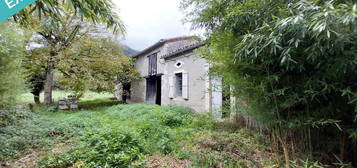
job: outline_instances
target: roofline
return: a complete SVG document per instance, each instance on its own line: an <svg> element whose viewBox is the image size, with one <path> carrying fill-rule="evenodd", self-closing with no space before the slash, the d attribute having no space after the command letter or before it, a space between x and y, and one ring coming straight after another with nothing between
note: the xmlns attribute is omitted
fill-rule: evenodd
<svg viewBox="0 0 357 168"><path fill-rule="evenodd" d="M185 47L187 48L182 48L178 50L176 50L176 51L163 56L160 58L168 59L172 57L174 57L186 52L196 49L206 44L205 42L200 42L196 43L190 46Z"/></svg>
<svg viewBox="0 0 357 168"><path fill-rule="evenodd" d="M195 36L185 36L181 37L178 37L166 39L162 39L158 41L158 42L147 48L143 50L137 54L132 57L134 58L138 57L155 49L165 44L165 43L176 42L176 41L192 39Z"/></svg>
<svg viewBox="0 0 357 168"><path fill-rule="evenodd" d="M132 57L134 58L138 57L157 48L165 44L166 43L164 39L162 39L153 45L147 48L135 55Z"/></svg>

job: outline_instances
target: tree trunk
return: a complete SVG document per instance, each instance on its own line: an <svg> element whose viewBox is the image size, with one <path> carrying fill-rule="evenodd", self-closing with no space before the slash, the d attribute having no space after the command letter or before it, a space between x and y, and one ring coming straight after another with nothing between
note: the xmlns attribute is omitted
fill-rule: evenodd
<svg viewBox="0 0 357 168"><path fill-rule="evenodd" d="M37 93L35 94L34 95L34 100L35 104L40 104L40 95L41 94Z"/></svg>
<svg viewBox="0 0 357 168"><path fill-rule="evenodd" d="M53 103L52 98L53 83L54 73L53 75L54 67L54 63L52 59L53 58L50 58L48 62L48 63L46 71L46 78L44 88L44 101L45 105L51 105ZM51 57L55 56L56 55L55 53L51 53Z"/></svg>
<svg viewBox="0 0 357 168"><path fill-rule="evenodd" d="M288 147L284 141L282 144L281 142L284 154L285 162L285 168L290 168L290 159Z"/></svg>
<svg viewBox="0 0 357 168"><path fill-rule="evenodd" d="M34 98L35 105L36 104L40 104L40 95L42 88L40 87L34 87L31 93L33 94ZM43 84L42 85L43 87Z"/></svg>

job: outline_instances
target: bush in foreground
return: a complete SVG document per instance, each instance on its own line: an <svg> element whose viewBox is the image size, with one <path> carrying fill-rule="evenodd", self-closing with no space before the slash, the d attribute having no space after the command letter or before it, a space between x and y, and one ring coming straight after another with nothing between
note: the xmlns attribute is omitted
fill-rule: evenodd
<svg viewBox="0 0 357 168"><path fill-rule="evenodd" d="M81 146L77 149L68 154L54 155L49 156L43 160L39 163L40 167L55 168L69 167L74 164L77 167L125 167L128 165L132 165L134 162L142 160L145 151L139 139L136 135L121 130L113 129L102 129L88 132L87 134L82 137Z"/></svg>
<svg viewBox="0 0 357 168"><path fill-rule="evenodd" d="M106 114L101 117L99 126L94 130L87 131L85 135L81 137L76 149L67 154L55 155L51 155L42 160L39 164L42 167L48 167L52 168L73 166L82 167L116 167L141 166L145 161L145 155L149 154L160 153L167 155L178 149L177 140L176 129L182 129L190 124L194 115L190 109L176 106L169 106L163 107L140 104L135 105L119 105L111 107L106 110Z"/></svg>
<svg viewBox="0 0 357 168"><path fill-rule="evenodd" d="M66 118L54 117L55 113L51 113L44 115L29 112L23 109L23 114L21 118L15 123L8 125L5 127L0 127L0 165L4 162L23 155L24 153L29 152L34 149L38 149L47 148L61 141L66 141L77 136L80 136L86 128L92 127L94 123L91 123L88 119L92 118L90 114L84 113L80 113L70 117Z"/></svg>

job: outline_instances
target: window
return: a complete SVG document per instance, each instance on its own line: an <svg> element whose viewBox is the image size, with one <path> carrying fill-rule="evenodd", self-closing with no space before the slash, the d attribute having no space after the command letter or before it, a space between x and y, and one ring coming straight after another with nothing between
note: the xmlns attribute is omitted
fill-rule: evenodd
<svg viewBox="0 0 357 168"><path fill-rule="evenodd" d="M148 63L148 69L149 67L148 72L149 76L154 75L158 74L157 73L157 54L156 53L149 56L148 57L149 62Z"/></svg>
<svg viewBox="0 0 357 168"><path fill-rule="evenodd" d="M183 84L182 77L182 73L178 73L176 74L175 75L175 93L176 97L182 97L182 92Z"/></svg>
<svg viewBox="0 0 357 168"><path fill-rule="evenodd" d="M175 67L177 68L181 68L183 65L184 64L180 61L178 61L177 63L176 61Z"/></svg>
<svg viewBox="0 0 357 168"><path fill-rule="evenodd" d="M187 71L186 73L185 71L182 72L178 72L171 74L168 76L169 88L169 97L170 99L174 99L175 97L182 98L185 100L188 100L189 98L189 88L188 84L189 84L188 80L189 80Z"/></svg>

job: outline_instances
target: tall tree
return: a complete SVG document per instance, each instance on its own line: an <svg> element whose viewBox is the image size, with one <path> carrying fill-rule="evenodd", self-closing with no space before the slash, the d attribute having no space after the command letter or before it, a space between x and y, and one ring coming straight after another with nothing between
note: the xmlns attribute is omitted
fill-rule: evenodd
<svg viewBox="0 0 357 168"><path fill-rule="evenodd" d="M37 33L45 39L50 50L49 54L46 60L47 64L46 68L46 72L44 88L44 102L47 106L52 103L52 95L54 79L54 71L56 67L57 62L61 60L57 57L59 52L63 51L70 47L72 43L76 38L79 32L80 26L80 22L78 22L74 19L69 19L58 21L51 18L42 19L39 29L41 29ZM74 26L70 24L75 24ZM71 18L70 16L67 17Z"/></svg>
<svg viewBox="0 0 357 168"><path fill-rule="evenodd" d="M46 20L40 24L39 28L43 34L39 34L32 40L40 43L42 47L30 50L25 64L28 71L28 80L30 84L36 101L39 102L38 97L43 85L42 78L46 78L46 74L48 74L48 60L52 58L53 66L51 75L57 74L57 79L61 80L59 83L67 89L74 91L80 97L86 90L90 90L98 92L107 91L113 91L115 84L116 78L129 81L136 78L136 72L133 66L132 60L128 57L124 56L122 47L116 41L115 37L105 27L99 26L89 22L81 21L76 16L66 17L58 26L51 23L51 19ZM75 30L76 35L72 35ZM52 53L57 53L54 57ZM56 20L54 23L58 23ZM44 88L46 90L46 84Z"/></svg>
<svg viewBox="0 0 357 168"><path fill-rule="evenodd" d="M28 46L29 50L25 52L25 57L23 65L24 65L26 77L27 84L31 91L34 97L34 101L36 104L40 104L40 93L43 91L44 87L44 83L46 79L46 60L49 53L49 49L45 47L39 48L31 48L31 46L35 43L30 43Z"/></svg>
<svg viewBox="0 0 357 168"><path fill-rule="evenodd" d="M28 28L29 26L45 39L47 43L52 49L47 60L46 72L44 88L45 92L45 97L44 102L48 105L52 103L52 97L54 70L56 66L56 58L58 53L69 47L78 34L81 25L81 21L87 21L95 23L104 23L108 28L112 28L114 32L119 33L124 32L124 27L116 13L113 10L113 5L112 1L100 0L95 1L91 0L80 1L76 0L67 0L63 1L51 0L37 0L34 4L23 10L13 18ZM76 24L73 22L77 22L77 26L70 26L67 24ZM73 17L80 18L78 19L67 19ZM72 23L67 22L72 20Z"/></svg>
<svg viewBox="0 0 357 168"><path fill-rule="evenodd" d="M62 1L54 0L37 0L36 2L21 11L13 17L16 21L21 23L25 26L32 27L34 19L38 18L47 17L51 17L52 19L56 19L60 21L63 17L63 13L70 13L77 16L82 19L86 19L94 23L101 23L105 24L109 28L113 28L114 31L123 31L124 27L117 14L114 10L114 3L110 0L60 0Z"/></svg>
<svg viewBox="0 0 357 168"><path fill-rule="evenodd" d="M357 166L356 144L357 136L356 124L357 120L357 64L356 59L357 47L357 4L353 0L337 1L313 1L250 0L242 1L210 0L186 0L183 5L188 9L193 9L188 16L188 20L192 21L195 26L207 30L209 50L204 53L207 59L213 62L217 71L229 80L237 88L236 95L249 104L248 113L250 117L274 131L280 142L286 157L286 167L289 167L289 151L288 144L294 142L294 137L301 137L298 142L311 150L316 149L335 153L339 152L342 160L352 161ZM322 138L330 140L325 142ZM312 146L313 141L317 144Z"/></svg>
<svg viewBox="0 0 357 168"><path fill-rule="evenodd" d="M111 38L95 37L88 36L80 38L82 39L74 43L70 49L60 53L61 61L58 65L58 69L64 76L60 79L60 83L76 93L80 96L87 90L98 92L113 92L118 81L130 82L139 78L138 72L135 69L133 60L123 54L123 48Z"/></svg>

